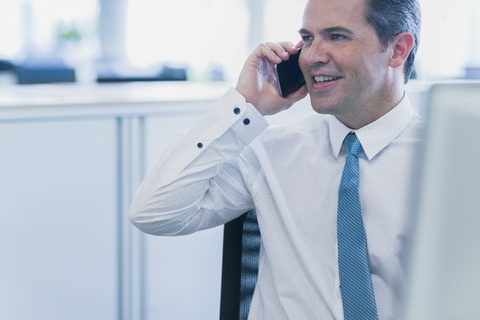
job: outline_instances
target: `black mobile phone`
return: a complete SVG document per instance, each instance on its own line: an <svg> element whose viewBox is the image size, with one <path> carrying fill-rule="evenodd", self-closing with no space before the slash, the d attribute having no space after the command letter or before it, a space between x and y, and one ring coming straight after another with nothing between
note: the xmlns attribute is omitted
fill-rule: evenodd
<svg viewBox="0 0 480 320"><path fill-rule="evenodd" d="M301 47L296 55L290 55L289 59L280 63L275 65L278 87L279 92L281 97L285 98L302 87L305 83L305 80L298 61L301 50Z"/></svg>

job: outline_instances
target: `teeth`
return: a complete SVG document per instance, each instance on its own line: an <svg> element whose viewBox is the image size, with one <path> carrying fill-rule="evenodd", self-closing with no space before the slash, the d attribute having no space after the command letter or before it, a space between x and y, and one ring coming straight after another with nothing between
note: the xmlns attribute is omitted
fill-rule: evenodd
<svg viewBox="0 0 480 320"><path fill-rule="evenodd" d="M315 76L314 78L317 83L325 82L335 80L340 78L341 77L324 76Z"/></svg>

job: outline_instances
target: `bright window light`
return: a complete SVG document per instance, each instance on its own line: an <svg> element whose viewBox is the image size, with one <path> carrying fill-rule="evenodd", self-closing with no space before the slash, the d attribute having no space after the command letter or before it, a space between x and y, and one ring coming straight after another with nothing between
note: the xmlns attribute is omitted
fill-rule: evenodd
<svg viewBox="0 0 480 320"><path fill-rule="evenodd" d="M186 65L189 69L189 77L193 79L205 77L205 74L219 67L223 67L227 74L237 73L246 55L247 35L249 18L245 0L131 0L129 4L127 22L126 52L132 64L139 67L144 67L157 64L175 64Z"/></svg>
<svg viewBox="0 0 480 320"><path fill-rule="evenodd" d="M144 68L166 64L187 67L189 78L207 80L217 71L222 71L226 80L236 80L245 61L256 41L288 41L296 43L301 39L297 32L302 24L303 11L307 0L128 0L127 17L117 17L124 20L125 34L120 31L117 37L125 37L120 46L126 45L124 53L134 66ZM100 7L100 0L0 0L0 59L12 59L38 55L63 55L76 63L97 60L101 54L98 34ZM465 76L465 67L480 68L480 0L420 0L422 11L422 23L421 42L415 65L418 79L461 78ZM68 32L72 26L81 34L82 42L71 46L75 35ZM249 15L258 11L249 9L252 4L261 8L262 2L264 15ZM114 33L109 39L116 42ZM114 13L102 12L108 15Z"/></svg>
<svg viewBox="0 0 480 320"><path fill-rule="evenodd" d="M302 26L303 13L307 0L265 0L265 37L267 41L274 42L289 41L296 45L301 39L298 31Z"/></svg>
<svg viewBox="0 0 480 320"><path fill-rule="evenodd" d="M20 55L22 44L21 21L21 4L20 0L9 0L7 1L0 1L0 58L13 58Z"/></svg>
<svg viewBox="0 0 480 320"><path fill-rule="evenodd" d="M75 1L53 0L32 0L28 1L24 1L24 6L31 5L31 13L32 25L31 29L34 51L42 53L51 52L57 50L59 32L68 32L68 28L75 28L78 33L84 37L94 33L97 25L98 13L98 4L97 0L79 0Z"/></svg>
<svg viewBox="0 0 480 320"><path fill-rule="evenodd" d="M420 45L416 61L416 65L418 76L425 79L446 78L452 78L463 77L465 74L465 67L472 66L480 67L480 26L479 22L480 16L480 0L420 0L422 12L422 28Z"/></svg>

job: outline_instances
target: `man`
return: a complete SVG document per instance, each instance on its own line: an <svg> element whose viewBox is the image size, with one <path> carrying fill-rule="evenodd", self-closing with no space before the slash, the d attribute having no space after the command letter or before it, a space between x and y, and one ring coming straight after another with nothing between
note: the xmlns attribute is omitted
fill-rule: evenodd
<svg viewBox="0 0 480 320"><path fill-rule="evenodd" d="M248 319L396 319L401 311L401 297L405 279L405 253L415 192L414 183L423 132L423 120L414 114L404 93L404 84L408 81L418 43L420 16L418 3L414 0L310 0L306 6L301 31L302 42L294 46L288 43L260 45L246 61L236 87L225 94L205 117L196 122L189 131L174 138L148 174L135 196L130 213L131 220L140 230L157 235L182 235L223 224L250 210L255 209L262 236L258 279ZM303 44L299 62L307 84L286 99L279 97L273 65L287 59ZM308 92L316 114L294 125L269 128L262 116L286 110Z"/></svg>

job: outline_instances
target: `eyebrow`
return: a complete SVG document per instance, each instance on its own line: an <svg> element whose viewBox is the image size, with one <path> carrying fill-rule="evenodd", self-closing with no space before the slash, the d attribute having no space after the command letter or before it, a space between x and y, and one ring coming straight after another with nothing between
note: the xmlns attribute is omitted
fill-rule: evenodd
<svg viewBox="0 0 480 320"><path fill-rule="evenodd" d="M350 30L344 27L338 26L333 26L335 27L330 27L323 30L321 31L323 32L332 33L339 32L343 32L348 34L353 35L353 32ZM301 34L311 34L311 32L306 29L302 28L298 31Z"/></svg>

